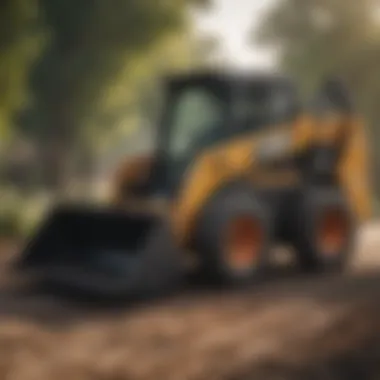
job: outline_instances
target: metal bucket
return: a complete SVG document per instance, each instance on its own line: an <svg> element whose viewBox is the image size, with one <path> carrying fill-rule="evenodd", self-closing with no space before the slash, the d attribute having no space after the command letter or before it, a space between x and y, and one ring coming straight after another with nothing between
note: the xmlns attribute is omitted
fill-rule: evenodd
<svg viewBox="0 0 380 380"><path fill-rule="evenodd" d="M179 259L174 249L169 231L160 217L153 215L127 212L113 209L94 209L79 207L62 207L53 211L22 253L16 266L17 270L31 274L38 281L70 290L107 296L122 295L137 296L167 287L174 278L178 279Z"/></svg>

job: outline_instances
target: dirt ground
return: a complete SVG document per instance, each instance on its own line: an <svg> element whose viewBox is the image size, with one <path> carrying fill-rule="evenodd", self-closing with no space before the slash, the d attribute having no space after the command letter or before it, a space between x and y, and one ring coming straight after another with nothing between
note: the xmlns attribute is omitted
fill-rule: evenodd
<svg viewBox="0 0 380 380"><path fill-rule="evenodd" d="M61 300L45 294L19 294L8 289L5 272L0 293L0 379L15 380L58 380L62 379L83 380L169 380L332 379L380 379L380 245L380 224L371 224L362 231L358 252L350 270L343 276L317 278L294 276L279 278L257 287L238 292L215 290L207 292L193 291L148 305L102 308L89 302L80 304ZM3 259L11 251L3 252Z"/></svg>

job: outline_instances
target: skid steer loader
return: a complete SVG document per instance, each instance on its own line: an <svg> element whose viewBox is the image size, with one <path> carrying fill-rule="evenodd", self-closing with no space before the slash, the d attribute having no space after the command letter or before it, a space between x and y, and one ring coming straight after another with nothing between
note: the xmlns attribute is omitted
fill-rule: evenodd
<svg viewBox="0 0 380 380"><path fill-rule="evenodd" d="M38 281L92 295L138 297L157 294L171 289L184 278L185 259L190 253L197 263L197 270L209 279L230 285L247 283L263 275L269 264L269 253L274 244L285 243L294 246L300 268L310 271L336 271L344 268L354 250L357 227L370 216L370 190L366 141L362 122L356 113L347 92L339 82L327 81L310 103L301 104L296 87L290 79L274 74L266 75L205 72L170 77L165 80L165 105L159 125L156 148L150 156L134 158L120 164L115 176L113 192L109 205L96 207L69 205L57 206L25 249L16 266L17 270L27 273Z"/></svg>

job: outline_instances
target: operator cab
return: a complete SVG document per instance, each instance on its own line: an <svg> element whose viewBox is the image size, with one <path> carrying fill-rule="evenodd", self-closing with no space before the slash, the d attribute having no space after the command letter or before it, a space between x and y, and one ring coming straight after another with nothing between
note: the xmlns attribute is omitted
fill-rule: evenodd
<svg viewBox="0 0 380 380"><path fill-rule="evenodd" d="M291 121L297 114L299 107L298 93L295 86L289 79L277 75L239 74L204 73L173 77L167 80L165 88L167 102L164 111L159 148L172 158L198 153L200 150L242 133L258 130L282 123Z"/></svg>
<svg viewBox="0 0 380 380"><path fill-rule="evenodd" d="M289 79L278 75L216 73L209 72L169 77L165 82L165 103L160 128L158 134L159 138L157 146L158 166L154 170L161 183L160 187L163 193L175 191L184 172L191 163L194 157L204 150L234 137L291 121L297 114L299 107L299 102L296 88Z"/></svg>

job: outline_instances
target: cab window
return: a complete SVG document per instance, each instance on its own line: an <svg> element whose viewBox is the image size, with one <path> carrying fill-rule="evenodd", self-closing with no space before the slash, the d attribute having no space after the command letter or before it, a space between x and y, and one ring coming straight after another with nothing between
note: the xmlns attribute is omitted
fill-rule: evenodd
<svg viewBox="0 0 380 380"><path fill-rule="evenodd" d="M176 93L171 106L170 129L168 149L169 156L174 160L184 158L190 155L195 151L207 145L217 138L225 118L225 103L222 96L221 96L209 86L203 86L202 85L185 87Z"/></svg>

